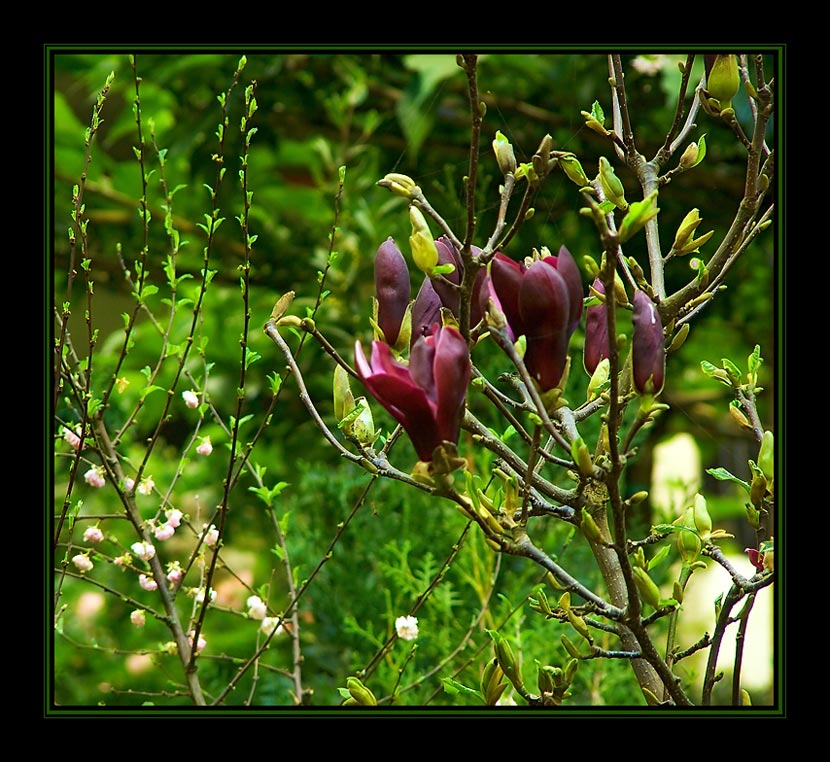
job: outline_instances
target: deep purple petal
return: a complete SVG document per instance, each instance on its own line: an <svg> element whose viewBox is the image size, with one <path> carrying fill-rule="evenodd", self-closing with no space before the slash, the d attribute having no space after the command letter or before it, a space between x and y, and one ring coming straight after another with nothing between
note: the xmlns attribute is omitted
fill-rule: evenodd
<svg viewBox="0 0 830 762"><path fill-rule="evenodd" d="M517 337L525 333L523 321L519 309L519 293L523 279L524 271L523 266L501 253L496 253L491 263L490 275L492 287L497 295L503 312L512 330L513 334Z"/></svg>
<svg viewBox="0 0 830 762"><path fill-rule="evenodd" d="M455 328L446 327L435 333L434 377L437 399L437 417L438 431L442 439L457 443L464 411L466 394L471 375L470 356L468 344Z"/></svg>
<svg viewBox="0 0 830 762"><path fill-rule="evenodd" d="M570 334L574 332L580 321L583 307L584 288L580 271L569 250L563 245L559 250L556 260L556 268L567 284L569 297L570 307L568 330Z"/></svg>
<svg viewBox="0 0 830 762"><path fill-rule="evenodd" d="M663 329L660 317L655 305L643 291L638 290L634 292L633 307L632 369L635 388L640 392L658 393L663 388L665 372L665 353ZM652 379L653 387L647 387L649 379Z"/></svg>

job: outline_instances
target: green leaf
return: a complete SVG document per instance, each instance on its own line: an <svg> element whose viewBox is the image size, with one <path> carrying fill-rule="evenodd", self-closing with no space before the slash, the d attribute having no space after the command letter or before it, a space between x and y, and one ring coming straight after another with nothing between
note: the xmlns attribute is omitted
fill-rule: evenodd
<svg viewBox="0 0 830 762"><path fill-rule="evenodd" d="M746 482L730 473L727 469L720 467L717 468L707 469L706 472L716 479L722 481L731 481L741 486L749 493L750 489L750 485Z"/></svg>
<svg viewBox="0 0 830 762"><path fill-rule="evenodd" d="M484 699L481 693L477 690L470 688L451 678L443 678L442 681L445 692L449 695L463 695L477 698L479 700L484 704Z"/></svg>

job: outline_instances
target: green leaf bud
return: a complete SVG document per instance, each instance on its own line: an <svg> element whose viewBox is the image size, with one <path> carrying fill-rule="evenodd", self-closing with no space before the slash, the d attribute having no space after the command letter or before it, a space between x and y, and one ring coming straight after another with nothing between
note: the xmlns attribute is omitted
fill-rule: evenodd
<svg viewBox="0 0 830 762"><path fill-rule="evenodd" d="M577 614L572 609L568 608L566 612L569 621L576 631L590 643L593 642L588 625L583 617Z"/></svg>
<svg viewBox="0 0 830 762"><path fill-rule="evenodd" d="M349 677L347 680L347 688L352 698L359 704L365 706L373 706L377 705L377 700L373 693L356 677Z"/></svg>
<svg viewBox="0 0 830 762"><path fill-rule="evenodd" d="M632 570L634 581L637 588L643 601L657 610L660 606L660 592L658 587L645 570L638 566L634 566Z"/></svg>
<svg viewBox="0 0 830 762"><path fill-rule="evenodd" d="M690 211L684 218L677 230L672 249L675 255L683 255L698 251L700 247L709 240L715 231L710 231L695 240L694 234L702 219L699 214L699 210L696 208Z"/></svg>
<svg viewBox="0 0 830 762"><path fill-rule="evenodd" d="M350 386L348 373L342 366L336 365L333 376L333 389L334 411L336 419L339 423L355 409L355 401Z"/></svg>
<svg viewBox="0 0 830 762"><path fill-rule="evenodd" d="M414 263L420 270L428 276L432 274L439 261L439 256L437 246L422 212L416 206L409 206L410 221L412 225L412 234L409 239Z"/></svg>
<svg viewBox="0 0 830 762"><path fill-rule="evenodd" d="M679 165L683 170L687 170L696 166L702 162L706 154L705 135L700 138L698 142L693 142L688 145L681 157L679 161Z"/></svg>
<svg viewBox="0 0 830 762"><path fill-rule="evenodd" d="M503 175L511 174L515 172L517 165L513 147L501 131L497 131L495 138L492 142L493 149L496 157L499 168Z"/></svg>
<svg viewBox="0 0 830 762"><path fill-rule="evenodd" d="M757 464L763 474L766 478L768 482L773 480L774 476L774 434L770 431L765 431L762 438Z"/></svg>
<svg viewBox="0 0 830 762"><path fill-rule="evenodd" d="M491 631L491 635L495 641L495 650L498 663L507 678L517 689L521 691L523 687L523 680L510 644L501 634Z"/></svg>
<svg viewBox="0 0 830 762"><path fill-rule="evenodd" d="M506 689L508 684L503 681L504 674L496 658L489 660L483 672L480 684L480 690L484 698L486 706L495 706L503 693Z"/></svg>
<svg viewBox="0 0 830 762"><path fill-rule="evenodd" d="M602 155L599 159L599 173L600 183L604 194L607 200L612 202L617 208L625 210L628 206L624 196L624 189L623 185L607 158Z"/></svg>
<svg viewBox="0 0 830 762"><path fill-rule="evenodd" d="M731 108L731 100L737 93L740 87L740 76L737 58L733 53L723 55L716 55L712 62L711 57L707 57L707 67L706 90L708 97L717 101L721 111Z"/></svg>
<svg viewBox="0 0 830 762"><path fill-rule="evenodd" d="M699 556L702 549L702 541L696 532L691 529L696 529L694 517L694 507L689 507L680 518L672 523L684 527L688 527L688 529L680 529L676 534L675 541L678 552L683 562L689 564L695 561Z"/></svg>
<svg viewBox="0 0 830 762"><path fill-rule="evenodd" d="M580 162L574 154L564 154L558 157L559 164L565 174L569 179L580 187L585 187L590 185L590 181L585 172Z"/></svg>
<svg viewBox="0 0 830 762"><path fill-rule="evenodd" d="M565 649L570 656L574 659L581 659L582 657L580 652L577 646L570 639L567 635L563 633L560 637L560 639Z"/></svg>
<svg viewBox="0 0 830 762"><path fill-rule="evenodd" d="M629 205L628 211L619 228L619 237L621 242L625 242L634 236L647 222L655 217L659 213L659 209L656 205L658 191L654 190L645 198L641 201L635 202Z"/></svg>
<svg viewBox="0 0 830 762"><path fill-rule="evenodd" d="M386 188L396 195L410 199L420 194L421 190L411 177L397 173L389 173L384 178L377 182L378 186Z"/></svg>
<svg viewBox="0 0 830 762"><path fill-rule="evenodd" d="M707 541L712 530L712 521L708 511L706 498L698 492L695 496L693 506L693 514L694 526L698 531L702 541Z"/></svg>
<svg viewBox="0 0 830 762"><path fill-rule="evenodd" d="M581 437L577 437L571 444L571 454L581 473L585 476L591 476L593 473L593 464L589 450L587 446L584 442Z"/></svg>
<svg viewBox="0 0 830 762"><path fill-rule="evenodd" d="M593 516L583 507L581 510L581 521L580 526L585 537L590 541L605 546L605 541L599 526Z"/></svg>
<svg viewBox="0 0 830 762"><path fill-rule="evenodd" d="M291 304L295 296L295 292L292 290L282 295L275 304L270 316L270 319L274 321L279 321L283 316Z"/></svg>

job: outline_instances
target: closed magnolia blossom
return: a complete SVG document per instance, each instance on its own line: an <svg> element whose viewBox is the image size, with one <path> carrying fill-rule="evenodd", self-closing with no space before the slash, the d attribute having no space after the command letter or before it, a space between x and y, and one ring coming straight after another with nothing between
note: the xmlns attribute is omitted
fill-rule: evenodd
<svg viewBox="0 0 830 762"><path fill-rule="evenodd" d="M610 356L606 304L589 306L586 311L584 353L583 357L585 369L589 374L593 374L601 360ZM604 294L605 289L601 280L597 277L591 286L597 292Z"/></svg>
<svg viewBox="0 0 830 762"><path fill-rule="evenodd" d="M638 392L646 394L658 394L663 388L665 373L665 353L663 329L660 317L655 305L643 291L639 290L634 292L633 307L632 369L634 385Z"/></svg>
<svg viewBox="0 0 830 762"><path fill-rule="evenodd" d="M524 362L531 376L543 392L556 387L564 371L569 341L581 318L583 293L582 281L578 268L569 251L563 245L556 256L549 256L535 261L528 267L498 252L492 261L489 279L481 296L482 300L492 297L504 314L514 340L523 335L527 338Z"/></svg>
<svg viewBox="0 0 830 762"><path fill-rule="evenodd" d="M455 328L435 325L430 334L417 339L412 347L408 366L394 359L390 346L383 342L373 340L371 356L368 360L359 341L355 345L356 368L359 376L371 394L403 427L409 436L420 460L430 462L434 450L445 441L457 444L471 371L469 350L466 342Z"/></svg>
<svg viewBox="0 0 830 762"><path fill-rule="evenodd" d="M374 263L375 294L377 301L377 323L383 333L384 340L391 346L397 345L410 299L411 287L409 270L405 259L393 238L389 237L378 249Z"/></svg>

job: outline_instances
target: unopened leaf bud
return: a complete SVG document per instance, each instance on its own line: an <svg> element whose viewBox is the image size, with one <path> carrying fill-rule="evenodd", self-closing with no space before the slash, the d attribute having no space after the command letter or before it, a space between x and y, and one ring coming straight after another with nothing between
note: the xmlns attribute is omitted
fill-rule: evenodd
<svg viewBox="0 0 830 762"><path fill-rule="evenodd" d="M638 566L632 568L633 579L643 601L657 610L660 606L660 592L657 585L644 569Z"/></svg>
<svg viewBox="0 0 830 762"><path fill-rule="evenodd" d="M569 621L576 631L583 637L590 642L593 642L588 625L583 617L577 614L571 609L569 608L566 613Z"/></svg>
<svg viewBox="0 0 830 762"><path fill-rule="evenodd" d="M431 275L439 261L439 253L434 239L422 212L416 206L409 206L410 221L412 225L412 234L409 238L414 264L427 275Z"/></svg>
<svg viewBox="0 0 830 762"><path fill-rule="evenodd" d="M566 176L573 182L580 187L585 187L590 185L590 181L585 172L580 162L574 154L564 154L558 157L559 164Z"/></svg>
<svg viewBox="0 0 830 762"><path fill-rule="evenodd" d="M699 210L695 207L685 216L678 229L672 247L672 251L677 255L682 255L691 253L696 251L712 237L714 231L709 231L695 240L694 234L702 219L699 214Z"/></svg>
<svg viewBox="0 0 830 762"><path fill-rule="evenodd" d="M733 400L729 406L729 412L731 417L743 428L751 429L752 425L748 418L742 411L739 402Z"/></svg>
<svg viewBox="0 0 830 762"><path fill-rule="evenodd" d="M674 336L667 350L668 354L677 351L685 342L690 330L690 326L689 323L683 323Z"/></svg>
<svg viewBox="0 0 830 762"><path fill-rule="evenodd" d="M700 138L698 142L691 142L684 151L679 161L680 169L687 170L696 166L702 162L706 154L705 135Z"/></svg>
<svg viewBox="0 0 830 762"><path fill-rule="evenodd" d="M757 464L763 474L769 483L774 477L774 434L770 431L765 431L762 438Z"/></svg>
<svg viewBox="0 0 830 762"><path fill-rule="evenodd" d="M517 163L512 145L500 131L497 131L492 144L500 171L505 175L514 173L517 167Z"/></svg>
<svg viewBox="0 0 830 762"><path fill-rule="evenodd" d="M625 242L634 236L638 231L642 229L647 222L656 217L660 209L656 206L658 191L654 190L646 197L641 201L635 202L629 205L628 211L619 228L619 237L621 242Z"/></svg>
<svg viewBox="0 0 830 762"><path fill-rule="evenodd" d="M706 90L709 98L715 99L718 103L721 113L725 110L731 108L731 100L737 93L740 87L740 76L737 58L734 54L720 54L705 57L706 69Z"/></svg>
<svg viewBox="0 0 830 762"><path fill-rule="evenodd" d="M605 541L600 528L593 516L583 507L581 510L581 521L580 526L584 534L589 541L605 546Z"/></svg>
<svg viewBox="0 0 830 762"><path fill-rule="evenodd" d="M694 517L694 507L689 507L679 519L674 522L674 523L689 529L682 529L677 532L675 541L677 549L682 561L687 564L694 562L699 556L702 549L702 545L701 540L697 533L691 529L696 529Z"/></svg>
<svg viewBox="0 0 830 762"><path fill-rule="evenodd" d="M579 660L576 658L572 658L567 663L563 671L563 680L566 685L570 685L573 681L579 666Z"/></svg>
<svg viewBox="0 0 830 762"><path fill-rule="evenodd" d="M560 637L560 639L565 649L572 658L577 659L582 658L579 649L567 635L563 633Z"/></svg>
<svg viewBox="0 0 830 762"><path fill-rule="evenodd" d="M750 500L753 505L760 509L767 490L767 479L763 474L759 473L753 477L750 486Z"/></svg>
<svg viewBox="0 0 830 762"><path fill-rule="evenodd" d="M397 173L388 173L382 180L378 181L377 185L386 188L396 195L410 199L420 194L420 189L411 177Z"/></svg>
<svg viewBox="0 0 830 762"><path fill-rule="evenodd" d="M292 290L282 295L275 304L270 316L271 320L276 321L280 320L288 309L295 296L295 292Z"/></svg>
<svg viewBox="0 0 830 762"><path fill-rule="evenodd" d="M347 688L351 696L359 705L368 706L373 706L377 705L377 701L372 691L365 686L357 677L347 677Z"/></svg>
<svg viewBox="0 0 830 762"><path fill-rule="evenodd" d="M593 464L589 450L587 446L584 442L581 437L577 437L571 444L571 454L581 473L585 476L591 476L593 473Z"/></svg>
<svg viewBox="0 0 830 762"><path fill-rule="evenodd" d="M604 357L598 364L591 376L587 389L587 400L590 401L596 398L605 388L608 384L610 376L610 358Z"/></svg>
<svg viewBox="0 0 830 762"><path fill-rule="evenodd" d="M627 502L631 505L637 505L641 503L648 498L649 493L645 490L642 490L635 493L629 497Z"/></svg>
<svg viewBox="0 0 830 762"><path fill-rule="evenodd" d="M611 201L616 207L625 210L628 206L624 194L624 188L622 183L608 160L604 155L599 158L599 173L600 183L604 194L607 200Z"/></svg>
<svg viewBox="0 0 830 762"><path fill-rule="evenodd" d="M698 532L702 541L706 541L711 533L712 529L712 521L708 511L706 498L698 492L695 496L693 506L693 515L694 525Z"/></svg>
<svg viewBox="0 0 830 762"><path fill-rule="evenodd" d="M501 668L505 675L518 690L523 686L523 680L510 644L503 636L498 633L494 633L496 657Z"/></svg>
<svg viewBox="0 0 830 762"><path fill-rule="evenodd" d="M337 422L341 421L355 409L355 401L350 386L348 373L342 366L336 365L333 376L333 389L334 411Z"/></svg>

